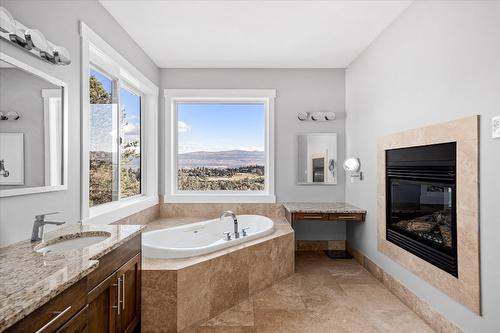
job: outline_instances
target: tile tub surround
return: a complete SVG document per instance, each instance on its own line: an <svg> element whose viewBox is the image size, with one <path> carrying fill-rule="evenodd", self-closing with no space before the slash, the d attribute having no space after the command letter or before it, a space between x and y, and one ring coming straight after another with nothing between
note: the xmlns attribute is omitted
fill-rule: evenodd
<svg viewBox="0 0 500 333"><path fill-rule="evenodd" d="M403 132L380 138L378 144L378 250L477 314L481 314L480 287L479 236L479 116L473 116L449 122ZM458 279L453 276L386 240L386 198L385 151L391 149L435 144L448 142L457 142L457 177L456 181L457 233Z"/></svg>
<svg viewBox="0 0 500 333"><path fill-rule="evenodd" d="M331 260L321 252L301 252L296 254L296 270L294 274L254 295L219 315L192 328L183 331L182 333L338 333L365 333L388 332L423 333L435 332L427 324L360 265L354 260Z"/></svg>
<svg viewBox="0 0 500 333"><path fill-rule="evenodd" d="M268 287L274 283L292 274L294 270L294 233L289 224L284 218L273 219L276 228L273 234L209 254L192 258L178 259L161 259L143 258L142 267L142 313L141 328L143 332L179 332L209 319L221 313L252 295ZM206 218L196 218L181 217L160 219L149 224L147 231L204 220Z"/></svg>
<svg viewBox="0 0 500 333"><path fill-rule="evenodd" d="M351 247L349 243L346 243L347 250L361 266L362 266L404 303L438 333L460 333L463 331L456 326L438 312L430 305L422 300L411 291L403 285L396 279L377 265L362 253L355 248Z"/></svg>
<svg viewBox="0 0 500 333"><path fill-rule="evenodd" d="M291 213L335 213L346 214L353 213L366 214L366 210L356 207L347 203L341 202L329 202L317 203L295 202L289 202L281 204L287 211Z"/></svg>
<svg viewBox="0 0 500 333"><path fill-rule="evenodd" d="M49 243L56 238L65 239L64 235L79 233L108 232L112 236L101 242L82 249L67 251L59 253L49 253L45 255L36 252L32 249L41 243L28 240L19 242L0 249L0 332L25 317L98 267L98 259L134 237L143 230L145 226L131 225L88 225L74 224L46 234L44 241Z"/></svg>
<svg viewBox="0 0 500 333"><path fill-rule="evenodd" d="M175 217L180 217L199 218L206 219L219 217L223 211L230 210L238 215L247 214L251 215L256 214L266 216L272 219L284 217L285 212L282 204L280 203L273 204L231 203L162 203L160 206L160 216L164 218Z"/></svg>

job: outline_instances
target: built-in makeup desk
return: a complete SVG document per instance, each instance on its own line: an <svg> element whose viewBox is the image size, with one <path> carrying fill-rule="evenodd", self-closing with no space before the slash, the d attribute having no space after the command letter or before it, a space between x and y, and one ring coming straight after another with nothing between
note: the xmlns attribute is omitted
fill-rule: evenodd
<svg viewBox="0 0 500 333"><path fill-rule="evenodd" d="M289 222L296 233L296 240L295 245L296 251L316 251L323 250L330 258L350 258L346 251L346 222L351 223L359 223L365 221L366 210L342 202L314 203L294 202L292 203L283 203L286 218ZM309 231L306 235L302 234L305 230Z"/></svg>
<svg viewBox="0 0 500 333"><path fill-rule="evenodd" d="M348 221L361 222L365 220L366 210L354 206L343 202L317 203L291 202L293 203L283 203L286 213L286 218L293 226L296 221L314 221L337 222L341 221L343 222Z"/></svg>

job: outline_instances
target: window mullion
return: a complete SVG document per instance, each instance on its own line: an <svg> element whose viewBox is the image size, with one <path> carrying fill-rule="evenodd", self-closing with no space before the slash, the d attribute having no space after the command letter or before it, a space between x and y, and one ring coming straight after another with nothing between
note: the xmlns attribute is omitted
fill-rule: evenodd
<svg viewBox="0 0 500 333"><path fill-rule="evenodd" d="M115 141L115 147L113 155L113 181L112 185L113 201L119 201L121 197L120 192L120 182L121 144L120 145L121 137L121 121L120 98L120 83L118 79L114 79L113 82L113 86L112 103L116 106L114 111L115 127L116 136Z"/></svg>

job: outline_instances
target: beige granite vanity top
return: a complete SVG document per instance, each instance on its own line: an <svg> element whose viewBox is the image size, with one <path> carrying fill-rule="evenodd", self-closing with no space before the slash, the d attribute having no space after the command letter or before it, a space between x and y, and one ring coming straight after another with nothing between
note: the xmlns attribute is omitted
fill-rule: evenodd
<svg viewBox="0 0 500 333"><path fill-rule="evenodd" d="M0 249L0 332L23 318L50 300L95 269L98 265L98 259L140 233L146 227L139 225L88 225L74 224L46 234L44 242L53 243L55 239L66 239L65 235L79 233L94 234L98 235L108 231L111 236L103 241L81 249L66 251L58 253L51 253L43 254L35 252L34 248L42 242L36 242L32 243L28 240L19 242Z"/></svg>
<svg viewBox="0 0 500 333"><path fill-rule="evenodd" d="M337 213L344 214L355 213L366 214L366 210L357 207L343 202L332 202L316 203L294 202L290 202L286 203L282 203L285 209L291 213Z"/></svg>
<svg viewBox="0 0 500 333"><path fill-rule="evenodd" d="M272 234L217 251L207 254L188 258L172 259L166 259L148 258L143 256L142 261L142 270L177 270L203 262L238 250L250 246L264 242L270 239L282 236L294 232L289 223L282 217L276 217L272 219L274 223L274 231ZM162 218L148 223L146 231L151 231L170 227L204 221L211 218L171 217L173 218Z"/></svg>

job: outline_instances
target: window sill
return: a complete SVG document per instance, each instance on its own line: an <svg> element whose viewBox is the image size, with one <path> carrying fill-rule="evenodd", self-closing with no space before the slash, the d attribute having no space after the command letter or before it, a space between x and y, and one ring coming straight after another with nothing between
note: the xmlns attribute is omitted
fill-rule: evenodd
<svg viewBox="0 0 500 333"><path fill-rule="evenodd" d="M142 196L122 201L109 203L90 208L89 211L89 217L81 221L85 224L109 224L139 212L143 210L154 206L159 203L158 196Z"/></svg>
<svg viewBox="0 0 500 333"><path fill-rule="evenodd" d="M265 194L250 194L246 195L238 194L207 194L203 195L191 194L168 194L164 196L164 203L276 203L276 199L275 195Z"/></svg>

